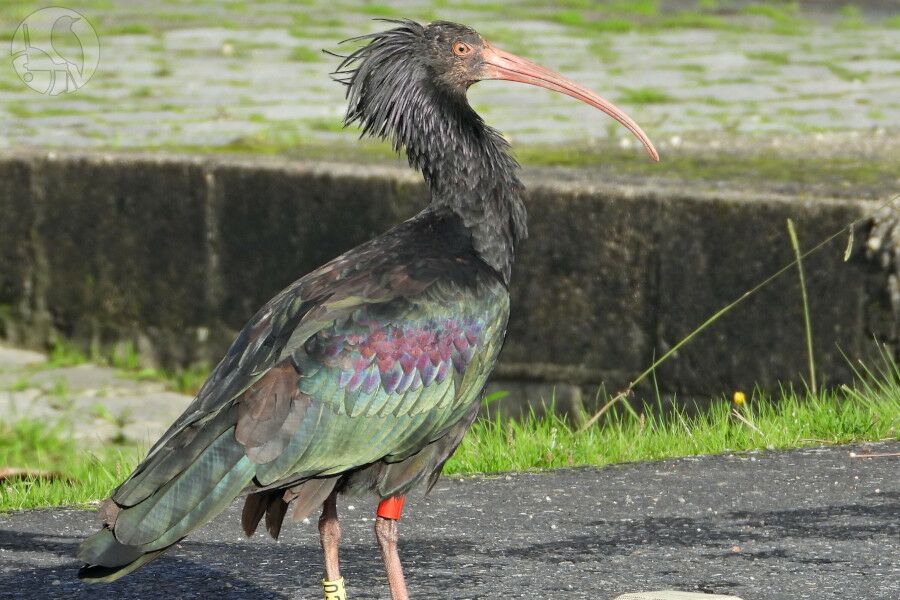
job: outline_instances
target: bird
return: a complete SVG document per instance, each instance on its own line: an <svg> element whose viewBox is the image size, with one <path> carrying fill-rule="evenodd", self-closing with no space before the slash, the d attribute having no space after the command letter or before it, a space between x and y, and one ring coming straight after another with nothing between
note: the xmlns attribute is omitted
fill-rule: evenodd
<svg viewBox="0 0 900 600"><path fill-rule="evenodd" d="M430 490L477 415L483 390L505 340L510 307L509 286L516 248L527 234L524 188L508 142L471 108L465 92L481 80L507 80L559 91L607 113L635 134L655 161L660 157L648 137L632 119L609 101L557 73L497 48L468 26L441 20L426 24L398 18L383 31L354 38L362 46L342 58L333 76L346 87L347 110L343 125L358 125L362 135L388 140L424 178L430 202L416 215L296 280L266 303L246 324L190 404L125 481L100 505L101 529L82 543L76 555L85 563L78 576L87 581L114 581L151 561L243 496L242 529L251 536L263 519L268 533L277 540L286 515L296 522L321 509L318 524L324 559L325 584L340 582L338 495L368 495L378 501L374 527L392 600L409 598L398 551L399 521L406 494L420 484Z"/></svg>
<svg viewBox="0 0 900 600"><path fill-rule="evenodd" d="M75 69L81 76L84 68L84 49L80 39L72 26L82 19L62 14L53 24L51 30L50 43L53 50L65 63Z"/></svg>

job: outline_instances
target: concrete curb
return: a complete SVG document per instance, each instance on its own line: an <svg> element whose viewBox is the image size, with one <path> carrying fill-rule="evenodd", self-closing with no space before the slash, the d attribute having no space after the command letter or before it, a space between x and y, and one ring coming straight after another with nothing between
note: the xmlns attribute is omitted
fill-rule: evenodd
<svg viewBox="0 0 900 600"><path fill-rule="evenodd" d="M425 201L418 175L403 169L238 157L54 152L0 155L0 325L7 341L36 347L59 335L83 344L109 345L132 339L148 362L168 365L217 360L243 322L275 292L314 267L413 214ZM875 203L824 198L802 199L745 191L658 188L605 184L580 173L559 181L528 174L531 237L521 246L511 291L515 307L494 388L512 389L535 405L554 393L567 412L591 407L597 385L615 391L715 311L793 259L784 220L795 219L803 246L809 247L854 220L875 215ZM699 396L798 381L806 372L802 311L797 276L787 274L697 338L660 369L657 382L664 395ZM828 383L846 382L852 375L843 356L870 358L875 348L872 339L895 341L889 277L893 265L866 257L868 226L854 237L851 258L844 263L839 242L806 261L819 374ZM497 409L519 411L519 402Z"/></svg>

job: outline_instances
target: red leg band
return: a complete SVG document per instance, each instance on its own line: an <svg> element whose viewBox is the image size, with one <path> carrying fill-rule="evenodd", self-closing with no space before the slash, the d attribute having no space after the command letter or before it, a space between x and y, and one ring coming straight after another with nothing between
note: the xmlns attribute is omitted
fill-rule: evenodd
<svg viewBox="0 0 900 600"><path fill-rule="evenodd" d="M377 512L377 516L388 519L395 520L399 520L401 515L402 510L405 499L405 496L394 496L381 501L378 506Z"/></svg>

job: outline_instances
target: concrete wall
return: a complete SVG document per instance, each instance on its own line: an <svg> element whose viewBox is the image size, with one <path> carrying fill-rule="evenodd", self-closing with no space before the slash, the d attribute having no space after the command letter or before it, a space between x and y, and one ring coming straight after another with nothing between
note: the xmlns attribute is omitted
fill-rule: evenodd
<svg viewBox="0 0 900 600"><path fill-rule="evenodd" d="M166 156L45 154L0 156L0 333L15 343L40 346L57 334L86 345L134 340L148 361L168 365L217 360L241 324L276 291L326 260L413 214L423 205L424 190L415 173L387 168L287 163L280 160ZM555 390L563 407L593 405L593 393L601 383L614 392L715 311L793 259L784 220L794 218L803 245L807 247L874 209L869 203L821 198L800 199L744 193L604 185L584 175L529 174L530 238L522 245L514 272L512 320L493 387L515 391L504 410L518 410L515 399L528 397L532 403ZM657 380L662 392L689 398L798 380L807 370L798 279L791 271L692 341L660 369ZM818 366L824 381L838 384L851 376L840 350L852 357L872 355L875 337L893 342L894 320L891 310L887 268L865 254L867 227L857 232L850 261L842 261L844 238L806 261Z"/></svg>

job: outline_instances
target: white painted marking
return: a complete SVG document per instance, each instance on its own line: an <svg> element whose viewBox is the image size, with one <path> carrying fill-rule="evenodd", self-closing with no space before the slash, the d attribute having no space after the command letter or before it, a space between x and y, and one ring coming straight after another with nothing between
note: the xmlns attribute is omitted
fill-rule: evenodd
<svg viewBox="0 0 900 600"><path fill-rule="evenodd" d="M619 596L614 600L742 600L735 596L731 596L669 590L660 591L629 593Z"/></svg>

